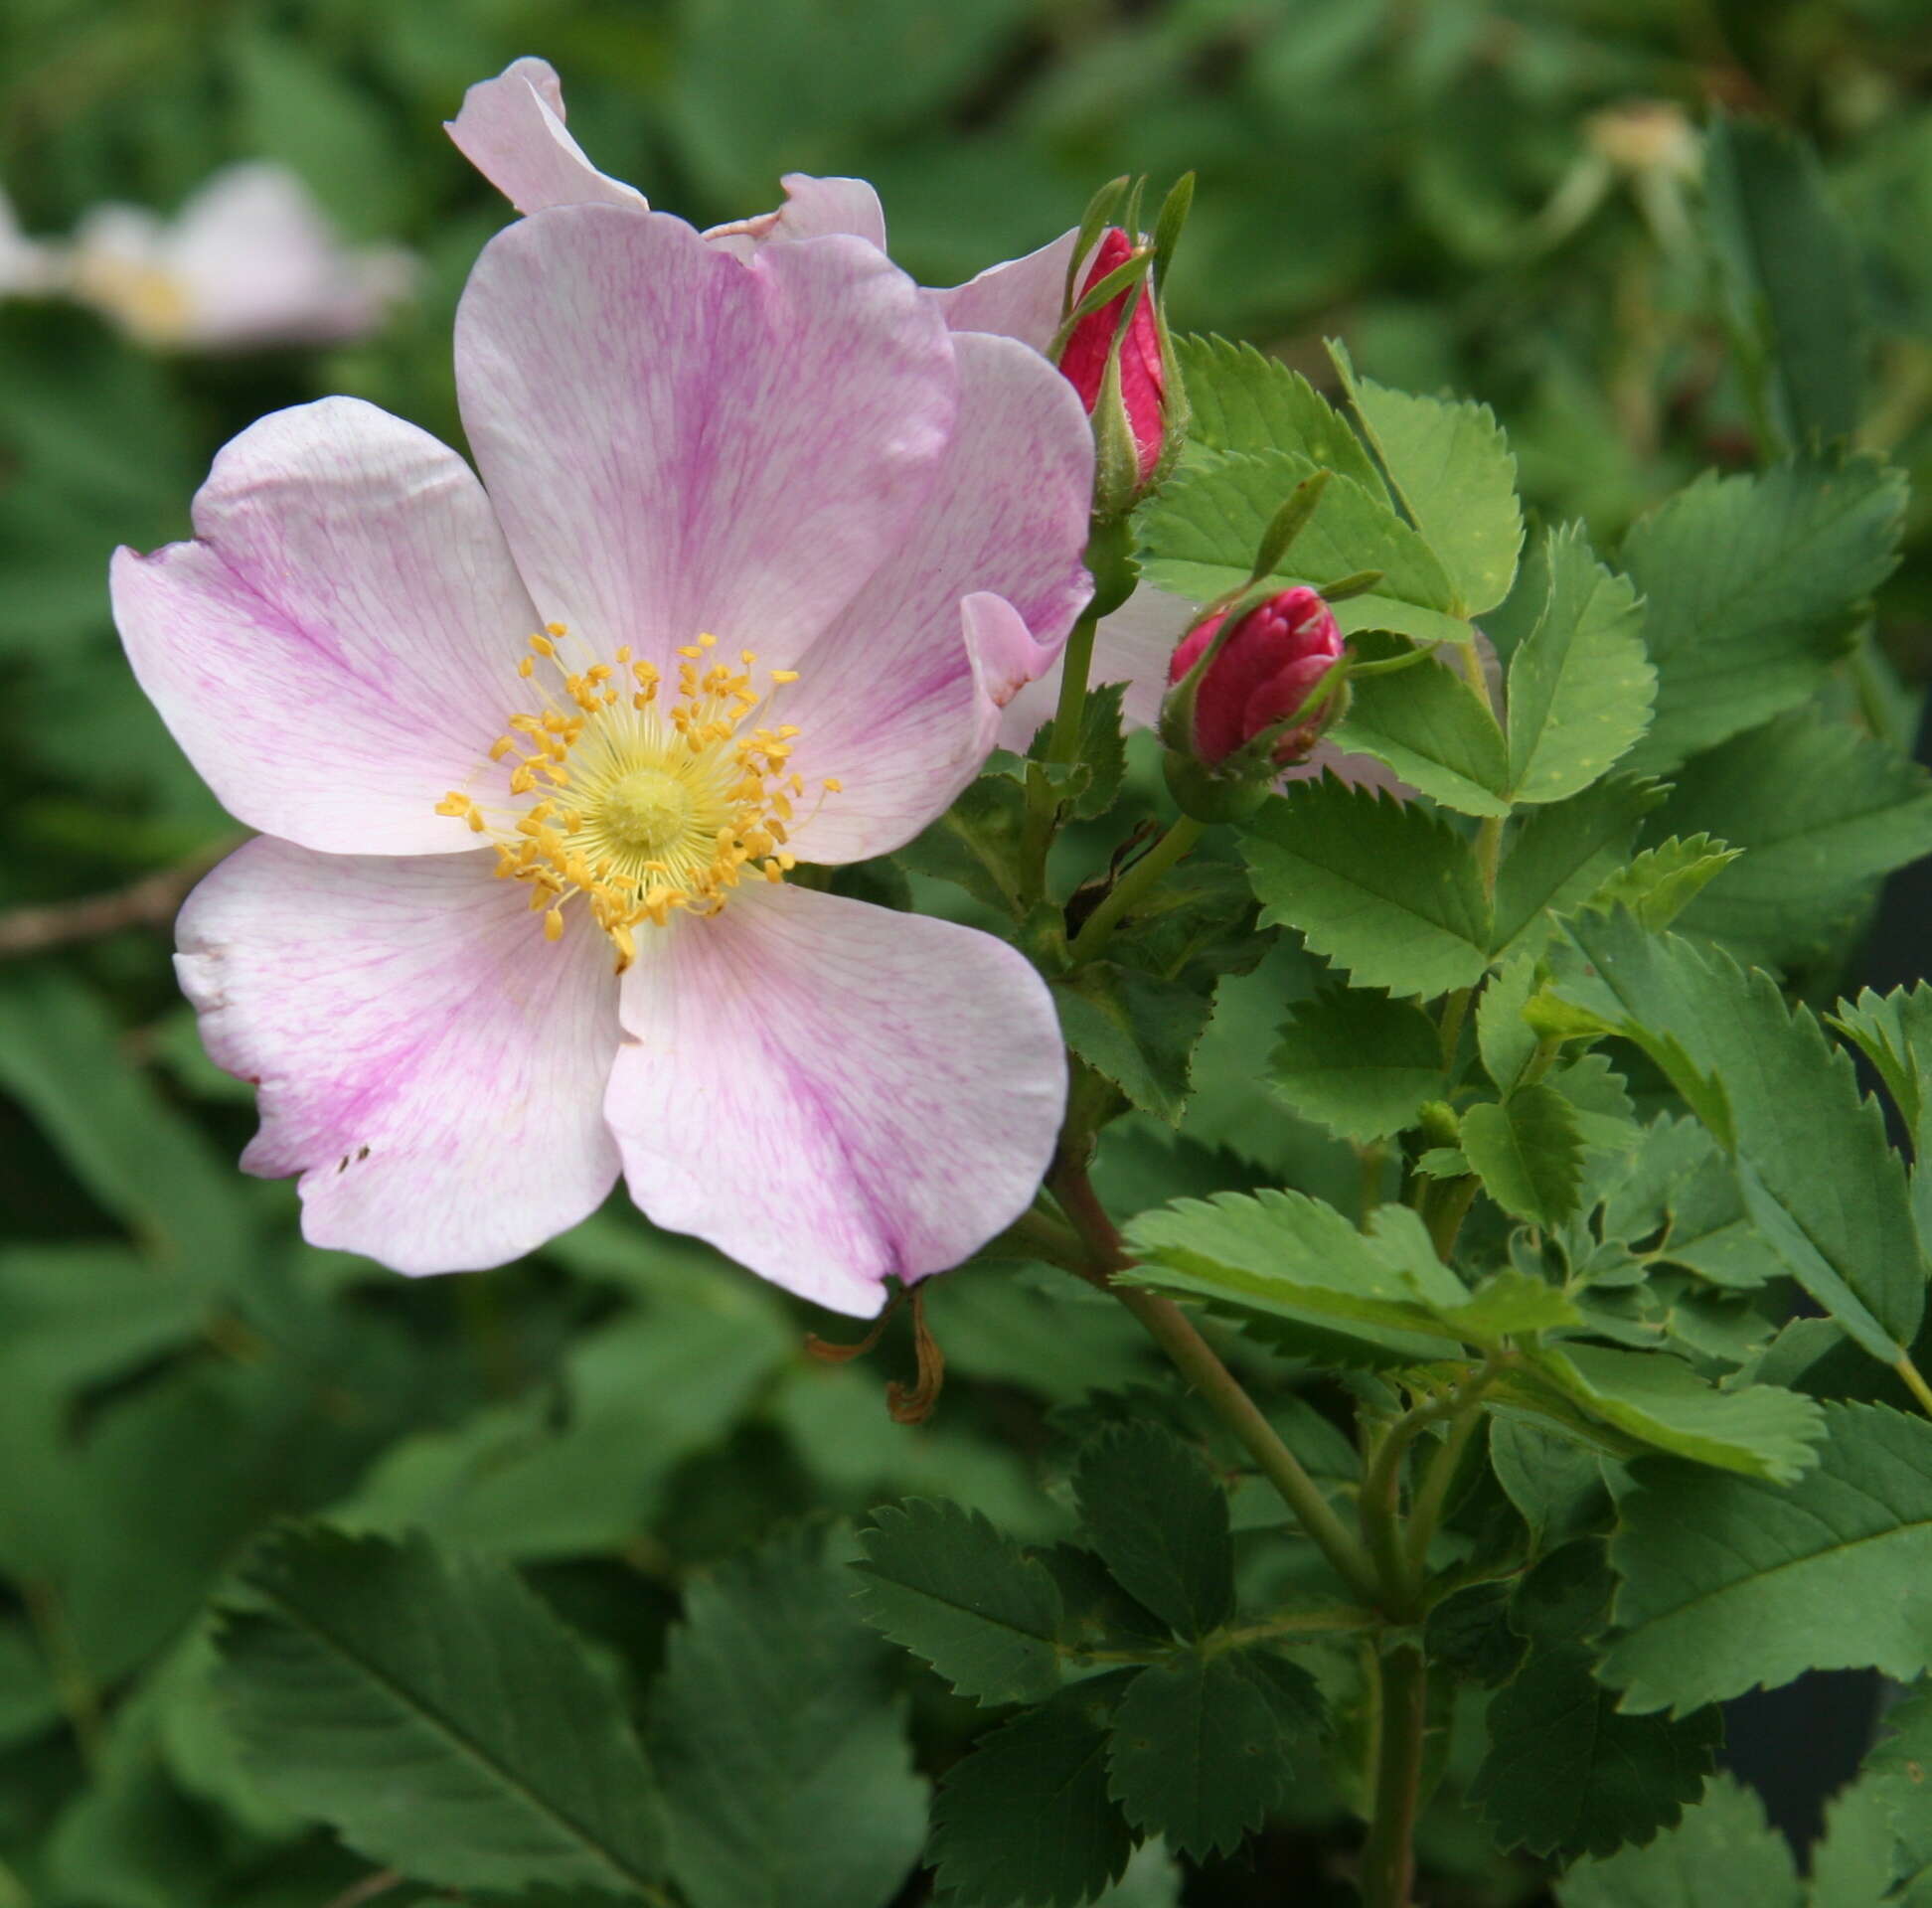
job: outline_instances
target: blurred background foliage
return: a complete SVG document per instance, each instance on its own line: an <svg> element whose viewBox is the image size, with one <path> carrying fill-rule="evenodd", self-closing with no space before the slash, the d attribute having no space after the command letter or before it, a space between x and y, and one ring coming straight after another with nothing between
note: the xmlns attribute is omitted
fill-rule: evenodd
<svg viewBox="0 0 1932 1908"><path fill-rule="evenodd" d="M617 1208L505 1274L415 1284L299 1243L292 1190L238 1174L252 1094L210 1068L172 986L166 925L183 879L234 837L120 664L103 591L108 551L186 535L189 499L219 445L262 411L337 390L367 397L458 442L448 344L453 304L476 251L508 212L441 134L468 83L533 51L560 69L574 131L599 166L702 225L766 209L785 170L870 176L884 194L895 256L925 283L948 283L1055 236L1111 174L1200 172L1195 219L1169 292L1177 325L1244 336L1322 378L1325 334L1387 385L1471 392L1497 407L1538 511L1586 520L1600 548L1697 469L1752 461L1750 398L1727 367L1725 303L1689 180L1631 158L1629 100L1760 114L1810 135L1856 246L1847 281L1872 331L1859 436L1915 473L1907 562L1881 598L1878 638L1897 668L1866 716L1908 739L1932 633L1932 31L1922 0L0 0L0 181L29 233L59 236L105 199L172 209L223 163L265 155L297 170L351 240L404 243L423 261L416 296L369 339L333 350L155 356L69 304L0 303L0 732L9 782L0 883L0 1908L258 1908L326 1902L368 1871L257 1787L222 1730L201 1612L238 1550L276 1515L322 1509L357 1529L418 1525L517 1561L616 1670L653 1670L689 1578L794 1518L925 1490L980 1506L1017 1535L1051 1537L1066 1519L1058 1441L1087 1391L1158 1376L1129 1322L1069 1280L975 1270L933 1288L929 1317L951 1370L939 1416L916 1430L886 1421L883 1378L910 1373L901 1335L863 1363L813 1359L803 1331L857 1337ZM1281 947L1252 975L1224 983L1179 1133L1136 1115L1118 1125L1100 1167L1127 1208L1202 1188L1283 1180L1339 1194L1355 1162L1263 1101L1233 1059L1265 1043L1309 963ZM1189 1884L1191 1903L1326 1898L1339 1794L1311 1780L1303 1827ZM1436 1901L1512 1901L1533 1895L1449 1809L1429 1830ZM976 1725L969 1709L899 1665L922 1768L943 1768ZM903 1819L909 1776L887 1758L870 1776L884 1820ZM1150 1857L1117 1899L1174 1902L1175 1875ZM97 918L41 912L104 893Z"/></svg>

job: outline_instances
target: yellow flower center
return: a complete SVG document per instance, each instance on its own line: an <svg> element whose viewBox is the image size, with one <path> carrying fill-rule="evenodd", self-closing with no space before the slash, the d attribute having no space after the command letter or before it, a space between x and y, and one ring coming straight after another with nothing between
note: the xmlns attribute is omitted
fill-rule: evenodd
<svg viewBox="0 0 1932 1908"><path fill-rule="evenodd" d="M107 254L82 254L73 264L71 282L76 295L110 315L134 340L151 346L172 347L185 341L191 315L191 301L181 278L164 268Z"/></svg>
<svg viewBox="0 0 1932 1908"><path fill-rule="evenodd" d="M744 651L737 669L712 659L717 640L708 634L679 652L677 701L663 705L659 670L620 648L613 659L573 671L559 654L568 632L556 623L532 639L519 673L537 685L539 668L559 678L559 694L541 693L542 709L516 713L488 754L493 763L511 762L508 806L483 802L467 791L451 790L435 811L464 821L496 849L498 876L527 883L550 940L562 937L565 905L577 898L615 946L620 973L635 956L635 929L646 922L663 926L675 911L716 914L746 873L777 882L796 863L784 845L804 783L788 766L796 726L745 725L774 688L797 680L795 671L770 671L763 695L754 686L755 653Z"/></svg>

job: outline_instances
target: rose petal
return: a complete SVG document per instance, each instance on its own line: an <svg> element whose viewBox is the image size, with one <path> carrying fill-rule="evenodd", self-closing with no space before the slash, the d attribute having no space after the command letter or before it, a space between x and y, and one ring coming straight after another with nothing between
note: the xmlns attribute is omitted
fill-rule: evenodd
<svg viewBox="0 0 1932 1908"><path fill-rule="evenodd" d="M226 861L192 893L180 916L177 968L216 1063L260 1085L261 1127L242 1163L259 1176L301 1175L304 1234L315 1244L364 1253L407 1274L477 1269L513 1260L588 1214L608 1192L619 1163L599 1110L618 1036L616 982L605 937L576 920L560 944L548 944L519 884L494 880L489 853L410 859L317 855L283 842L257 838Z"/></svg>
<svg viewBox="0 0 1932 1908"><path fill-rule="evenodd" d="M796 173L783 176L786 199L776 211L706 230L705 240L740 258L748 258L761 244L839 235L858 237L885 251L886 239L884 213L876 190L866 181L848 178L821 178Z"/></svg>
<svg viewBox="0 0 1932 1908"><path fill-rule="evenodd" d="M146 556L117 551L111 572L114 613L134 672L182 747L230 811L248 825L322 851L413 855L446 852L471 842L462 824L434 814L435 802L476 776L507 716L528 700L514 667L537 620L478 481L459 457L422 431L359 400L339 398L271 414L227 445L193 505L197 539Z"/></svg>
<svg viewBox="0 0 1932 1908"><path fill-rule="evenodd" d="M1072 230L1032 253L990 267L965 283L929 293L943 312L948 327L957 332L983 332L1014 338L1043 354L1048 350L1061 319L1067 271L1077 234Z"/></svg>
<svg viewBox="0 0 1932 1908"><path fill-rule="evenodd" d="M916 523L953 423L956 382L950 340L912 283L874 248L850 238L764 247L743 265L671 217L581 206L535 214L492 239L473 273L458 313L456 362L465 425L524 578L548 618L565 623L604 654L624 643L661 665L702 632L716 634L726 656L750 647L767 666L788 666Z"/></svg>
<svg viewBox="0 0 1932 1908"><path fill-rule="evenodd" d="M782 704L783 718L800 728L792 763L809 783L835 776L843 789L795 832L794 848L806 860L840 862L877 855L898 845L945 809L976 772L993 742L995 705L1032 647L1036 669L1055 654L1092 588L1083 562L1092 481L1091 432L1075 395L1042 358L1012 340L963 333L954 339L960 374L959 421L935 483L895 552L798 663L803 678ZM964 598L997 598L966 611Z"/></svg>
<svg viewBox="0 0 1932 1908"><path fill-rule="evenodd" d="M1124 684L1123 715L1127 728L1155 726L1166 688L1172 653L1198 612L1191 601L1144 584L1121 607L1103 619L1096 631L1089 685ZM1041 678L1021 691L1006 707L999 729L998 745L1018 754L1027 751L1041 726L1054 716L1062 672L1057 660Z"/></svg>
<svg viewBox="0 0 1932 1908"><path fill-rule="evenodd" d="M607 1108L633 1197L658 1224L700 1235L773 1282L840 1312L869 1317L880 1309L886 1276L912 1280L957 1264L1026 1209L1048 1164L1063 1110L1066 1074L1055 1015L1044 982L1013 948L969 929L785 884L740 891L717 918L685 921L648 937L623 983L622 1014L630 1035L612 1072Z"/></svg>
<svg viewBox="0 0 1932 1908"><path fill-rule="evenodd" d="M513 62L499 77L470 85L457 116L444 127L460 151L521 213L529 214L548 207L596 203L649 210L642 193L597 171L565 128L565 113L559 78L547 61L526 57Z"/></svg>

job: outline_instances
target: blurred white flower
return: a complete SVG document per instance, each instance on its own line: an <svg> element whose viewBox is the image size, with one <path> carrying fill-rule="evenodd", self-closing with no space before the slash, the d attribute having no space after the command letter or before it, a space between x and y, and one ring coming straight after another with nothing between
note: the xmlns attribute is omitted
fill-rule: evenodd
<svg viewBox="0 0 1932 1908"><path fill-rule="evenodd" d="M101 205L82 218L66 261L65 284L71 295L100 311L137 342L164 349L230 350L352 341L376 328L389 305L410 288L415 268L411 255L395 247L354 249L344 245L304 183L284 167L249 161L218 172L169 221L141 208L118 204Z"/></svg>

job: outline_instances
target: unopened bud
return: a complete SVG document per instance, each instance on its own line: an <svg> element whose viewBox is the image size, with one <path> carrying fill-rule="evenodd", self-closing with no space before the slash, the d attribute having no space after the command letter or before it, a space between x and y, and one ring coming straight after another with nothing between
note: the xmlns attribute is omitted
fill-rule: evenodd
<svg viewBox="0 0 1932 1908"><path fill-rule="evenodd" d="M1211 768L1221 766L1243 748L1272 740L1265 759L1277 768L1302 760L1341 712L1343 697L1330 695L1295 720L1343 655L1343 637L1326 600L1313 588L1298 586L1280 591L1249 610L1216 646L1225 616L1210 616L1188 633L1175 652L1169 674L1178 700L1185 697L1190 676L1212 647L1206 669L1193 684L1192 709L1176 711L1183 733L1168 736L1170 744Z"/></svg>
<svg viewBox="0 0 1932 1908"><path fill-rule="evenodd" d="M1059 357L1059 366L1094 419L1104 461L1110 448L1127 468L1118 475L1133 494L1143 491L1156 479L1168 447L1170 375L1160 313L1150 273L1074 323ZM1125 231L1115 226L1103 234L1074 303L1135 257L1135 247ZM1122 334L1121 321L1130 299L1135 303ZM1117 507L1131 507L1132 494ZM1110 488L1103 469L1102 489Z"/></svg>

